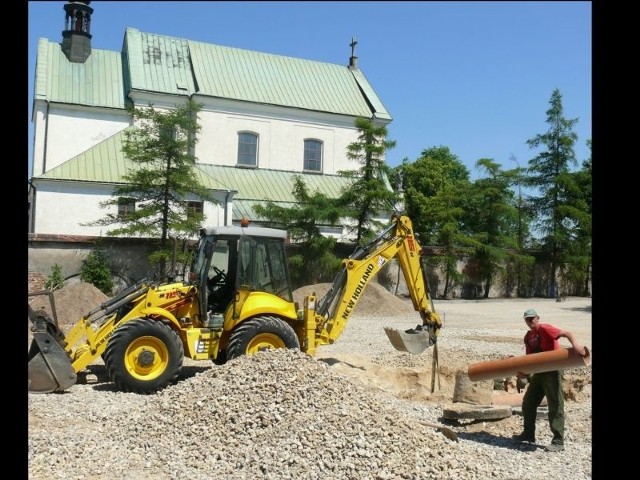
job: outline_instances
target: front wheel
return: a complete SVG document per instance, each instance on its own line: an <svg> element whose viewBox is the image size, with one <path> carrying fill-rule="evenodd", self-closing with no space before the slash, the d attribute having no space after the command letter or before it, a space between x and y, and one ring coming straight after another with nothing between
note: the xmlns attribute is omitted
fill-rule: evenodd
<svg viewBox="0 0 640 480"><path fill-rule="evenodd" d="M300 349L300 345L299 340L291 326L281 319L273 316L260 316L244 322L231 334L227 350L227 359L229 360L244 355L250 355L263 350L278 348L296 349Z"/></svg>
<svg viewBox="0 0 640 480"><path fill-rule="evenodd" d="M162 389L168 385L176 382L181 369L184 356L183 346L176 332L172 330L170 326L162 321L145 318L141 318L127 322L116 329L107 346L104 353L105 365L110 378L121 391L145 394L152 393Z"/></svg>

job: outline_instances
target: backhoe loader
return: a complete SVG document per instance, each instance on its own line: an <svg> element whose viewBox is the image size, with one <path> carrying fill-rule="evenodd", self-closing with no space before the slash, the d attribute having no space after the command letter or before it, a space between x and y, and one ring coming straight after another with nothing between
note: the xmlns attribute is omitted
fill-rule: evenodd
<svg viewBox="0 0 640 480"><path fill-rule="evenodd" d="M386 327L385 332L395 349L417 354L436 344L442 323L432 304L421 248L414 236L411 220L406 216L394 216L391 222L375 240L357 249L342 262L341 269L322 299L313 294L304 298L302 306L294 303L285 249L287 231L269 228L248 226L224 226L201 229L193 261L185 280L160 283L143 280L123 291L86 314L64 334L61 330L56 318L29 308L33 337L28 354L29 391L47 393L66 390L76 382L78 373L102 356L110 379L120 391L146 394L158 391L177 381L185 357L195 360L207 360L220 364L239 356L273 348L299 349L313 357L318 347L336 342L367 287L384 265L395 258L403 272L414 308L420 315L422 323L415 328L402 331Z"/></svg>

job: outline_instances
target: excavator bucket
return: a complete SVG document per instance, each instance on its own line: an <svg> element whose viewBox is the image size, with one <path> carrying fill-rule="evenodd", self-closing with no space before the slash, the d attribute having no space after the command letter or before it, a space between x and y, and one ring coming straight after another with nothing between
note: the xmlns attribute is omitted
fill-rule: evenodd
<svg viewBox="0 0 640 480"><path fill-rule="evenodd" d="M56 322L49 317L45 312L35 312L29 305L29 317L32 323L33 339L28 352L28 390L33 392L46 393L65 390L76 383L77 376L72 366L70 358L64 348L64 336Z"/></svg>
<svg viewBox="0 0 640 480"><path fill-rule="evenodd" d="M420 324L414 329L410 329L402 331L389 327L383 327L388 338L395 349L399 351L404 351L413 354L420 354L435 343L429 330L424 328Z"/></svg>

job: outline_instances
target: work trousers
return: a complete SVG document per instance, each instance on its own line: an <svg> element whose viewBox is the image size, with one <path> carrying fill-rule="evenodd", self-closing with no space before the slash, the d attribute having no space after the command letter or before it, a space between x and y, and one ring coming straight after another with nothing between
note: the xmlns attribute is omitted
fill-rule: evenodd
<svg viewBox="0 0 640 480"><path fill-rule="evenodd" d="M553 435L552 443L557 444L564 444L564 426L565 422L564 403L564 398L562 389L563 381L563 370L532 374L529 378L529 383L524 395L522 405L522 411L524 419L524 434L535 438L535 426L537 409L546 395L548 408L548 419L551 431Z"/></svg>

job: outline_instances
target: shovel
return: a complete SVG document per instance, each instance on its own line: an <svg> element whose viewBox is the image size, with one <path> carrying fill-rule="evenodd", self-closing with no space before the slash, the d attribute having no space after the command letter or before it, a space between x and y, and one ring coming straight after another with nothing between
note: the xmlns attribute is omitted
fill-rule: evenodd
<svg viewBox="0 0 640 480"><path fill-rule="evenodd" d="M425 426L436 428L438 432L442 433L444 435L449 439L453 441L458 442L458 436L456 432L449 428L445 426L439 424L428 422L421 420L417 420L417 422Z"/></svg>

